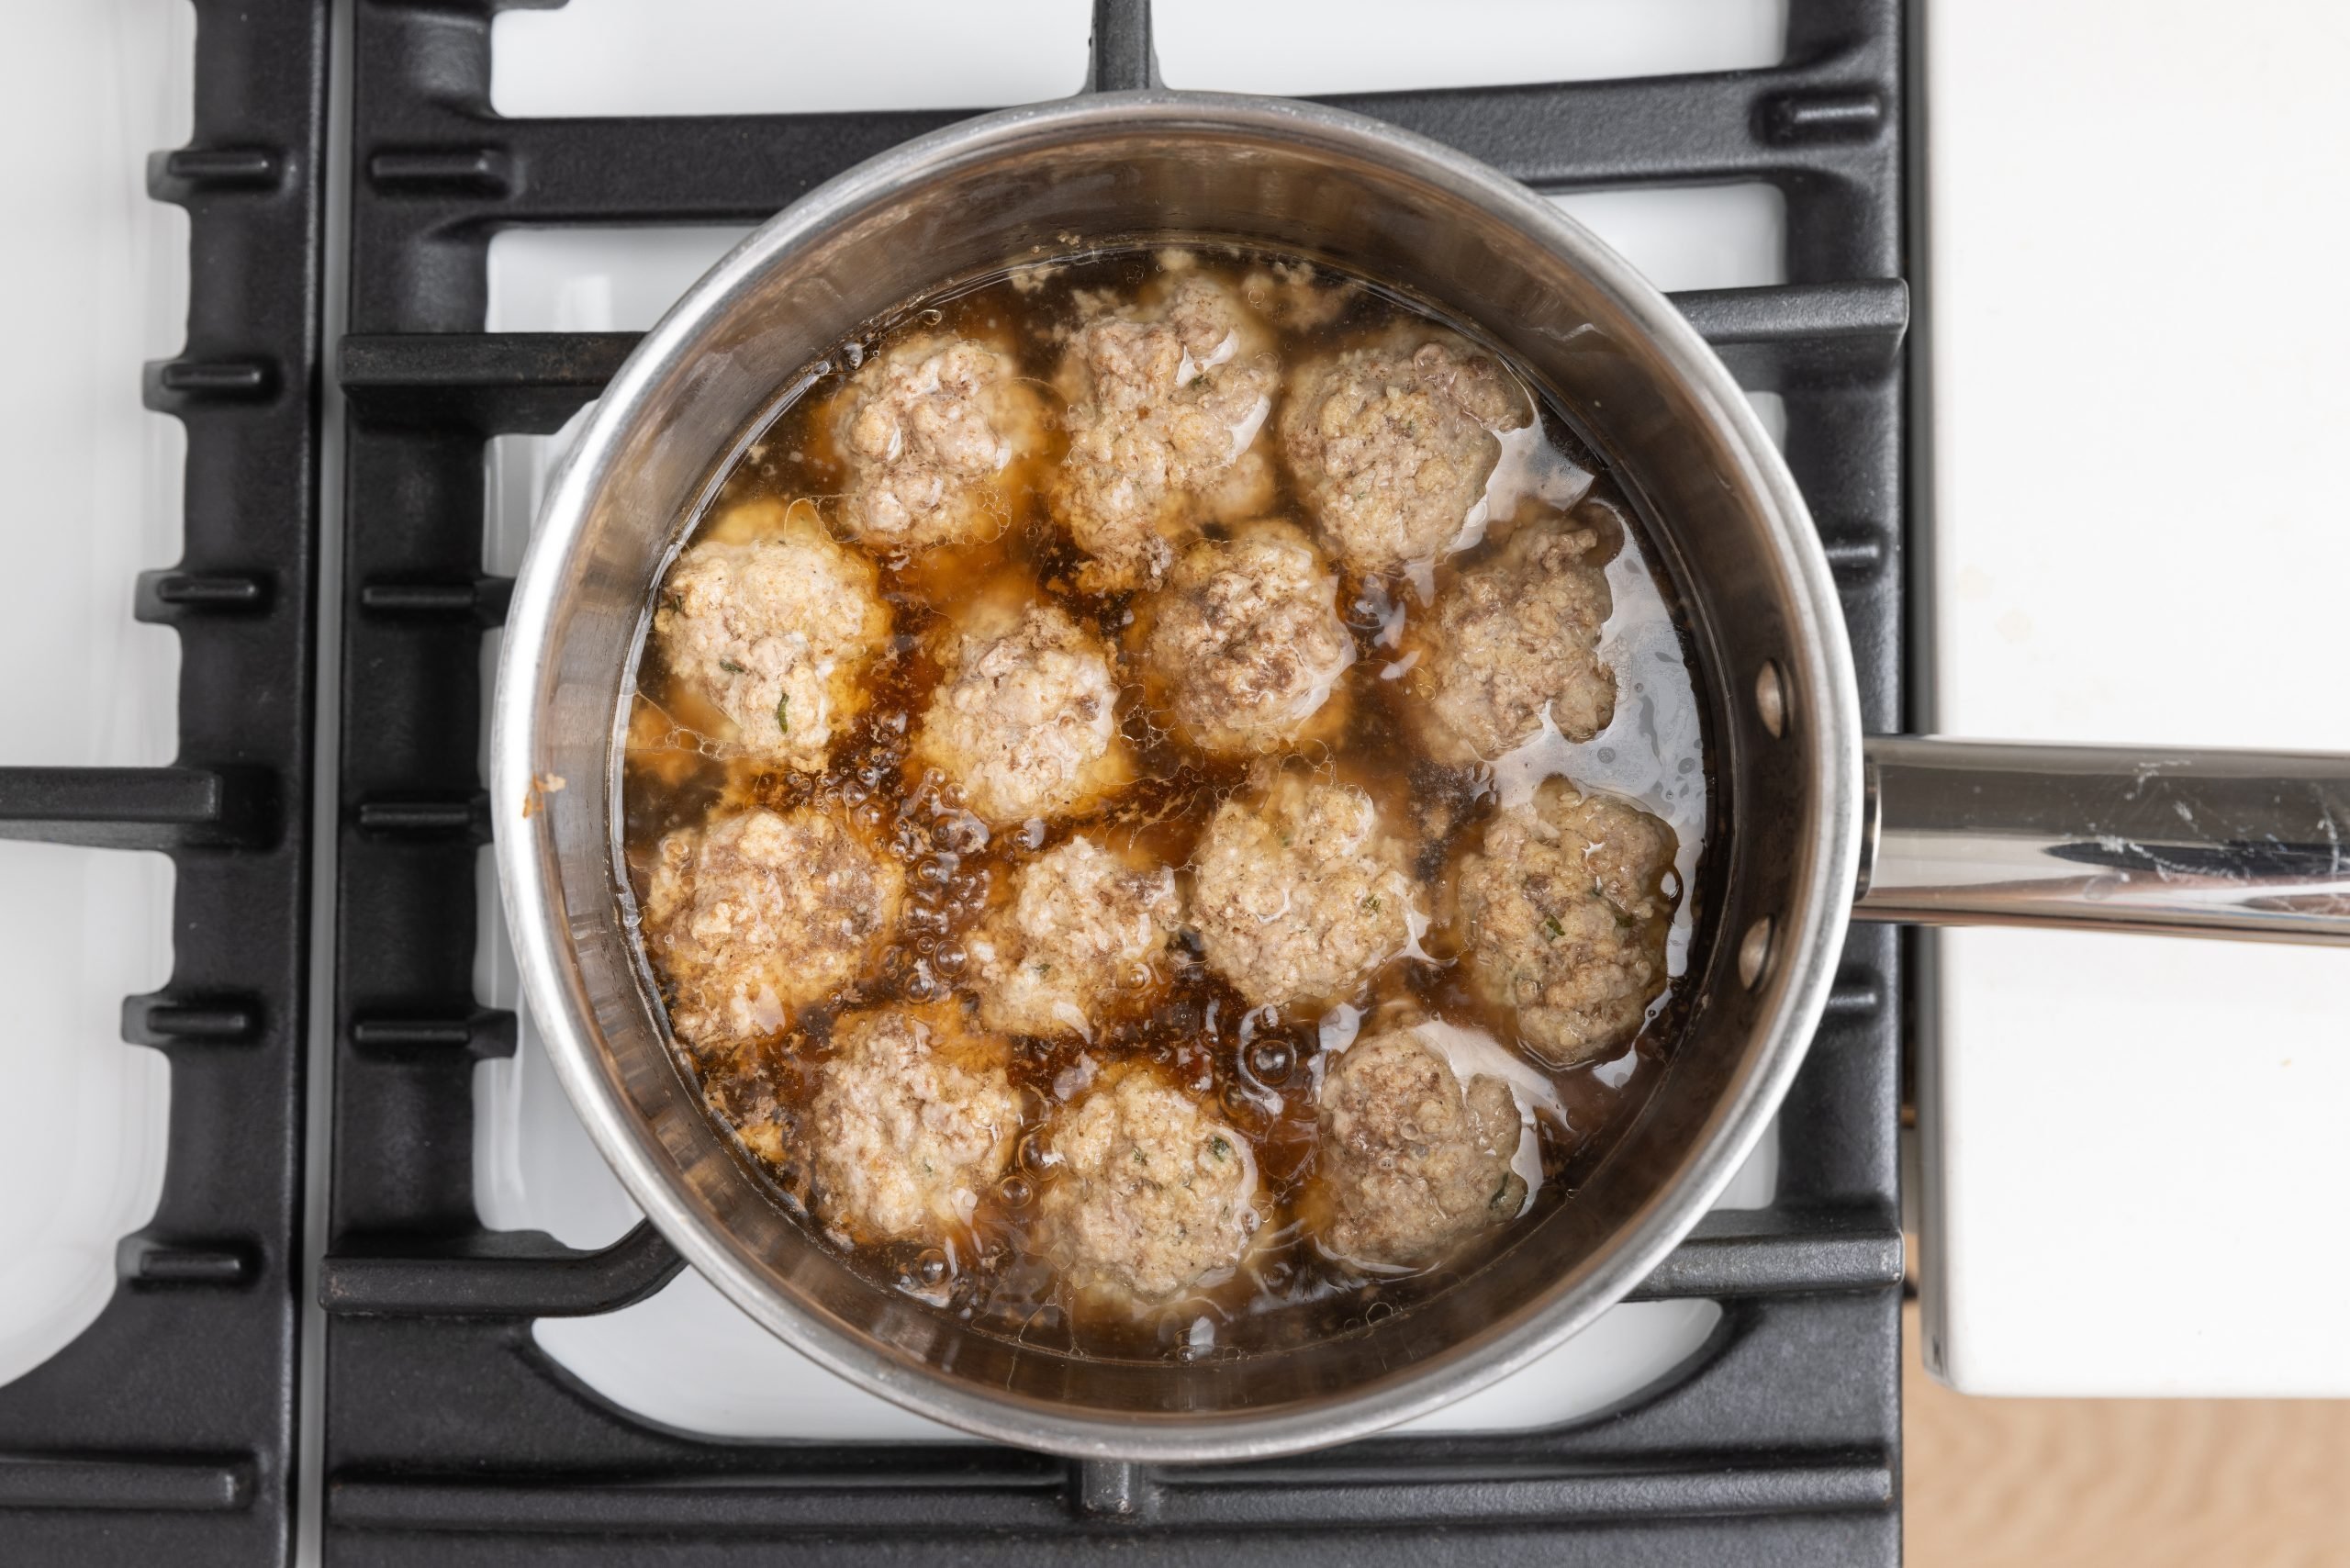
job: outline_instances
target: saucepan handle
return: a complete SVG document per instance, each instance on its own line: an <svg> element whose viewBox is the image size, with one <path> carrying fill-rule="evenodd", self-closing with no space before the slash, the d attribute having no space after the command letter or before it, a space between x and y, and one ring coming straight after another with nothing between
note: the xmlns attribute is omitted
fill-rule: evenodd
<svg viewBox="0 0 2350 1568"><path fill-rule="evenodd" d="M2350 755L2010 744L1880 736L1864 742L1866 801L1863 868L1854 913L1860 919L1922 924L2052 926L2350 946Z"/></svg>

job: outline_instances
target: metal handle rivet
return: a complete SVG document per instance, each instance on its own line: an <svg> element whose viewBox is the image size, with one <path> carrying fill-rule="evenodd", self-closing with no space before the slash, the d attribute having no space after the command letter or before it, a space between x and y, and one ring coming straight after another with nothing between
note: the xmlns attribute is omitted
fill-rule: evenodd
<svg viewBox="0 0 2350 1568"><path fill-rule="evenodd" d="M1738 957L1739 972L1742 983L1751 990L1755 986L1765 971L1771 956L1771 942L1774 923L1770 917L1762 917L1754 921L1748 928L1741 941Z"/></svg>
<svg viewBox="0 0 2350 1568"><path fill-rule="evenodd" d="M1785 721L1785 699L1782 678L1776 662L1766 660L1757 672L1754 691L1757 711L1762 724L1769 734L1775 738L1784 734Z"/></svg>

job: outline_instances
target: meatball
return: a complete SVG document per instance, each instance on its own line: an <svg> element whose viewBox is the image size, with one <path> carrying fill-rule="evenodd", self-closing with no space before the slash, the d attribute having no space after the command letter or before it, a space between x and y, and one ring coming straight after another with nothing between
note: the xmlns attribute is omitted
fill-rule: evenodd
<svg viewBox="0 0 2350 1568"><path fill-rule="evenodd" d="M1067 399L1069 444L1057 490L1058 508L1077 545L1092 558L1080 572L1080 584L1091 592L1156 586L1173 558L1173 543L1202 519L1228 520L1251 514L1270 500L1271 462L1259 440L1279 377L1266 330L1227 286L1206 276L1182 275L1154 308L1126 305L1102 309L1076 329L1056 383Z"/></svg>
<svg viewBox="0 0 2350 1568"><path fill-rule="evenodd" d="M1357 295L1357 286L1347 279L1325 276L1308 263L1276 263L1252 271L1243 278L1242 292L1249 305L1280 328L1294 330L1315 330L1327 326L1343 315Z"/></svg>
<svg viewBox="0 0 2350 1568"><path fill-rule="evenodd" d="M1113 994L1140 995L1162 978L1154 965L1181 924L1174 873L1165 866L1133 866L1080 835L1052 850L1018 871L1010 902L993 914L968 943L979 992L980 1017L988 1027L1021 1035L1092 1036L1092 1023Z"/></svg>
<svg viewBox="0 0 2350 1568"><path fill-rule="evenodd" d="M1355 992L1376 969L1413 945L1414 890L1402 844L1382 827L1372 798L1358 788L1284 769L1248 796L1226 799L1213 816L1194 857L1193 919L1208 963L1258 1006L1337 1001Z"/></svg>
<svg viewBox="0 0 2350 1568"><path fill-rule="evenodd" d="M1599 543L1595 531L1535 523L1519 529L1494 557L1464 572L1438 603L1424 635L1427 656L1409 678L1412 690L1427 700L1413 711L1431 754L1444 761L1465 763L1499 756L1541 733L1545 712L1566 740L1584 742L1606 728L1614 713L1615 675L1596 654L1601 632L1612 608L1605 573L1591 559Z"/></svg>
<svg viewBox="0 0 2350 1568"><path fill-rule="evenodd" d="M901 868L821 809L802 807L786 813L752 810L667 834L656 846L643 916L647 946L675 993L670 1018L679 1039L707 1048L772 1034L784 1027L789 1011L827 996L850 983L897 923L905 890Z"/></svg>
<svg viewBox="0 0 2350 1568"><path fill-rule="evenodd" d="M1514 1167L1525 1128L1520 1106L1509 1083L1498 1077L1475 1074L1463 1084L1444 1055L1408 1027L1359 1040L1341 1054L1324 1080L1319 1097L1320 1140L1316 1159L1328 1215L1319 1236L1324 1248L1338 1259L1374 1268L1405 1268L1430 1263L1480 1231L1516 1217L1524 1208L1528 1183Z"/></svg>
<svg viewBox="0 0 2350 1568"><path fill-rule="evenodd" d="M1144 1070L1130 1070L1067 1111L1049 1137L1058 1175L1038 1200L1046 1251L1069 1282L1081 1290L1113 1290L1147 1304L1225 1278L1244 1257L1259 1223L1254 1159L1246 1139L1215 1120L1192 1097Z"/></svg>
<svg viewBox="0 0 2350 1568"><path fill-rule="evenodd" d="M822 1223L860 1241L946 1238L968 1224L981 1191L1002 1176L1017 1137L1021 1106L1007 1077L1005 1041L967 1035L957 1005L918 1012L890 1009L850 1014L838 1021L834 1033L834 1053L819 1070L812 1104L812 1209Z"/></svg>
<svg viewBox="0 0 2350 1568"><path fill-rule="evenodd" d="M1340 678L1355 658L1355 646L1336 608L1337 581L1302 533L1285 522L1261 521L1240 528L1228 542L1198 542L1186 552L1163 591L1147 608L1141 655L1155 694L1180 732L1209 753L1243 756L1274 750L1341 719L1342 709L1325 710Z"/></svg>
<svg viewBox="0 0 2350 1568"><path fill-rule="evenodd" d="M864 703L856 679L884 645L891 625L872 564L829 538L808 507L781 513L769 535L739 542L707 539L684 551L664 585L653 631L674 677L715 704L733 724L736 742L744 750L808 773L823 769L836 732Z"/></svg>
<svg viewBox="0 0 2350 1568"><path fill-rule="evenodd" d="M955 784L972 812L994 825L1059 814L1125 783L1131 778L1131 760L1118 736L1117 689L1107 651L1099 639L1054 605L1034 605L1024 609L984 611L962 631L920 727L913 750L917 757L940 768Z"/></svg>
<svg viewBox="0 0 2350 1568"><path fill-rule="evenodd" d="M1281 441L1303 496L1334 552L1348 567L1362 573L1386 572L1444 554L1464 532L1501 453L1494 431L1528 424L1531 410L1524 393L1498 364L1452 337L1416 335L1382 341L1303 368L1293 376L1280 422Z"/></svg>
<svg viewBox="0 0 2350 1568"><path fill-rule="evenodd" d="M834 417L834 436L846 469L841 517L851 534L884 548L909 551L992 537L1013 516L1005 482L1016 459L1034 454L1041 442L1041 408L1035 393L1019 379L1012 356L985 343L946 335L924 335L903 340L862 366L847 387Z"/></svg>
<svg viewBox="0 0 2350 1568"><path fill-rule="evenodd" d="M1486 828L1480 849L1463 858L1457 884L1458 911L1465 931L1469 980L1477 991L1498 1005L1515 1008L1522 1042L1555 1068L1582 1064L1626 1042L1640 1028L1649 1004L1666 985L1663 947L1673 902L1661 889L1675 849L1672 832L1662 821L1632 805L1581 791L1561 778L1543 783L1529 803L1504 810Z"/></svg>

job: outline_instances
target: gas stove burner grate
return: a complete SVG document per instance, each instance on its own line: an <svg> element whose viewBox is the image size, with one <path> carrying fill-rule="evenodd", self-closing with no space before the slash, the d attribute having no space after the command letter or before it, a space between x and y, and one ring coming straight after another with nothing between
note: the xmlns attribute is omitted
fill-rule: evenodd
<svg viewBox="0 0 2350 1568"><path fill-rule="evenodd" d="M172 1070L166 1179L154 1220L119 1247L117 1290L96 1320L57 1355L0 1389L0 1559L23 1563L147 1562L249 1564L284 1561L290 1540L308 958L319 303L327 6L197 0L196 118L191 143L150 159L149 193L188 211L192 261L186 336L179 356L147 367L144 402L185 426L185 555L137 583L137 618L173 628L181 644L177 760L159 768L0 767L0 837L168 853L176 868L173 976L162 992L125 1000L123 1037L164 1051Z"/></svg>
<svg viewBox="0 0 2350 1568"><path fill-rule="evenodd" d="M787 1545L879 1561L949 1541L960 1560L1071 1559L1110 1538L1157 1561L1221 1555L1350 1562L1528 1555L1568 1563L1665 1552L1681 1561L1896 1562L1900 1245L1894 1170L1902 969L1890 932L1855 932L1830 1015L1784 1114L1780 1193L1772 1210L1713 1215L1644 1291L1721 1300L1725 1317L1692 1368L1612 1416L1529 1434L1393 1436L1282 1462L1199 1469L1058 1461L990 1446L711 1442L650 1427L602 1403L535 1347L531 1317L611 1310L658 1289L678 1263L649 1227L596 1253L480 1227L467 1159L474 1061L513 1047L512 1018L477 1011L472 988L474 861L485 836L477 734L480 631L496 621L507 585L480 577L485 439L554 430L599 389L634 340L627 334L485 334L487 241L499 225L755 222L857 160L958 117L946 112L671 119L501 120L488 110L488 16L363 4L358 27L351 327L340 364L350 399L346 669L369 673L345 693L336 1129L328 1305L327 1541L331 1560L358 1562L748 1562ZM1748 385L1785 398L1788 459L1823 527L1843 592L1872 726L1899 726L1902 636L1902 17L1896 0L1794 0L1786 64L1755 72L1549 86L1378 94L1334 100L1461 148L1542 188L1762 179L1785 195L1790 285L1678 297ZM1095 7L1093 84L1140 85L1150 77L1147 5L1102 0Z"/></svg>
<svg viewBox="0 0 2350 1568"><path fill-rule="evenodd" d="M1895 1153L1904 969L1893 932L1855 930L1820 1034L1784 1109L1774 1206L1711 1215L1641 1293L1720 1301L1721 1323L1686 1368L1609 1414L1537 1432L1395 1435L1282 1462L1194 1468L1060 1461L989 1445L709 1441L642 1422L587 1390L535 1346L532 1318L610 1311L657 1291L680 1265L646 1226L598 1252L481 1226L471 1172L474 1068L515 1047L515 1019L475 1001L476 875L487 834L479 752L482 645L510 585L483 572L484 445L494 435L552 432L601 388L632 335L484 332L489 235L512 225L754 223L862 158L958 118L954 112L505 120L489 108L491 1L356 0L353 23L342 595L327 1257L324 1262L324 1546L330 1563L747 1562L786 1550L844 1559L1070 1560L1110 1542L1151 1560L1434 1561L1891 1562L1898 1559L1899 1238ZM272 1561L286 1546L307 852L315 341L324 4L238 11L203 0L197 141L157 175L196 215L191 349L150 390L190 420L189 557L141 592L187 639L181 766L129 775L0 770L0 831L172 847L181 868L178 972L165 995L132 1003L130 1027L174 1051L173 1158L158 1224L126 1251L126 1288L84 1339L0 1399L0 1540L29 1560ZM1675 297L1747 385L1784 398L1787 454L1835 564L1872 729L1900 728L1904 626L1903 11L1897 0L1791 0L1785 63L1760 71L1562 84L1362 95L1331 100L1454 145L1542 189L1765 180L1785 196L1789 284ZM1147 0L1096 0L1092 84L1140 85L1151 76Z"/></svg>

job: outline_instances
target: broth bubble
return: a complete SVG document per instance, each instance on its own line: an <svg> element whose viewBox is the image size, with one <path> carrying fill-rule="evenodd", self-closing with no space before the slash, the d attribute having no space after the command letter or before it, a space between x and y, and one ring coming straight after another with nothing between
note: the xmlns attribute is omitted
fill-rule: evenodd
<svg viewBox="0 0 2350 1568"><path fill-rule="evenodd" d="M1247 1059L1249 1070L1259 1081L1269 1086L1279 1087L1286 1082L1295 1066L1295 1052L1287 1040L1274 1038L1258 1041L1248 1049Z"/></svg>

